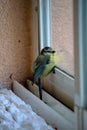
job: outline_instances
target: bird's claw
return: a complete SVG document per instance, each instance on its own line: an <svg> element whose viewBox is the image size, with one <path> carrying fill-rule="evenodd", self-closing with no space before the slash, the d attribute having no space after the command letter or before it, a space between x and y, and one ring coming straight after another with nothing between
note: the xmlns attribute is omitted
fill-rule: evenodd
<svg viewBox="0 0 87 130"><path fill-rule="evenodd" d="M56 72L55 69L55 66L52 70L53 74L57 73Z"/></svg>

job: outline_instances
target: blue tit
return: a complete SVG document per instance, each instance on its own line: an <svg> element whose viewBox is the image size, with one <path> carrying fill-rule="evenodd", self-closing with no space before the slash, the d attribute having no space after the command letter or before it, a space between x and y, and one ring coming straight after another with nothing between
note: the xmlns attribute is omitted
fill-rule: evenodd
<svg viewBox="0 0 87 130"><path fill-rule="evenodd" d="M38 80L39 84L38 82L39 88L39 93L42 95L41 92L41 78L46 77L52 70L53 72L53 70L56 65L56 60L55 51L50 47L46 47L42 49L39 56L37 57L33 64L32 69L33 74L33 78L32 82L34 83L36 83L34 82ZM42 96L41 97L40 95L40 99L42 99Z"/></svg>

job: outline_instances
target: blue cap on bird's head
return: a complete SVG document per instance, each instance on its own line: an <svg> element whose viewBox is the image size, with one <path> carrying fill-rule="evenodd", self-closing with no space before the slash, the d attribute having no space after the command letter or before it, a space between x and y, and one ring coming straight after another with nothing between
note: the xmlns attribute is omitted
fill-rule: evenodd
<svg viewBox="0 0 87 130"><path fill-rule="evenodd" d="M41 54L48 53L55 53L55 49L54 51L51 47L45 47L41 50Z"/></svg>

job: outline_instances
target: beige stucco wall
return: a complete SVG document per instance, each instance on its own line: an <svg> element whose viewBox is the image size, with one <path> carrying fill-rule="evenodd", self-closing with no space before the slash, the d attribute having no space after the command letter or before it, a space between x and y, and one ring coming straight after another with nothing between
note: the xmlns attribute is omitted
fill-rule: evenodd
<svg viewBox="0 0 87 130"><path fill-rule="evenodd" d="M56 51L59 56L58 66L66 71L71 74L74 75L74 52L73 45L74 47L73 31L73 0L51 0L52 2L52 30L52 41L53 49L54 47Z"/></svg>
<svg viewBox="0 0 87 130"><path fill-rule="evenodd" d="M33 46L33 21L32 2L32 0L0 0L0 85L7 85L7 87L10 83L11 82L10 75L13 74L13 78L14 78L19 81L21 81L25 79L31 75L31 70L30 70L32 62L31 52L33 56Z"/></svg>

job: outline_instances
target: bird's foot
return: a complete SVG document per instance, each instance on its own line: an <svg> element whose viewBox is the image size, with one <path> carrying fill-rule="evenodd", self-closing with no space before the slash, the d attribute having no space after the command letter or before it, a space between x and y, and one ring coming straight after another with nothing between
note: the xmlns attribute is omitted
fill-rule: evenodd
<svg viewBox="0 0 87 130"><path fill-rule="evenodd" d="M56 73L55 68L54 66L52 70L53 74L55 74Z"/></svg>

